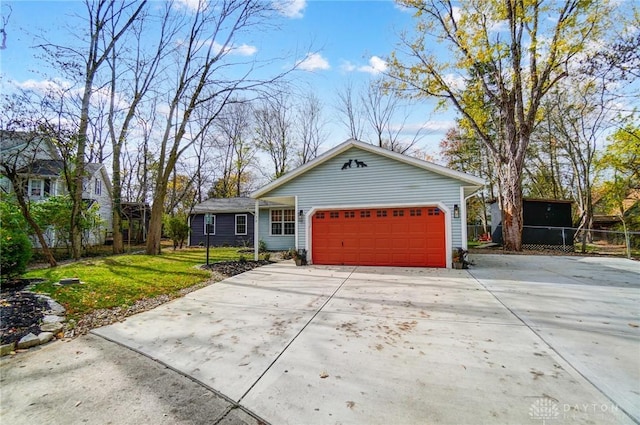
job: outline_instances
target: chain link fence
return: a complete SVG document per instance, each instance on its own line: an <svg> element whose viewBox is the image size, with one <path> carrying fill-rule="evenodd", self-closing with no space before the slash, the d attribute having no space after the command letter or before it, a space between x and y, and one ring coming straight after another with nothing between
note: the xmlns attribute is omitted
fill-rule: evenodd
<svg viewBox="0 0 640 425"><path fill-rule="evenodd" d="M640 232L627 232L596 229L582 229L563 227L531 226L523 226L523 249L538 251L554 250L558 251L630 257L640 257ZM466 230L470 241L489 242L486 237L491 234L491 229L478 225L469 225Z"/></svg>

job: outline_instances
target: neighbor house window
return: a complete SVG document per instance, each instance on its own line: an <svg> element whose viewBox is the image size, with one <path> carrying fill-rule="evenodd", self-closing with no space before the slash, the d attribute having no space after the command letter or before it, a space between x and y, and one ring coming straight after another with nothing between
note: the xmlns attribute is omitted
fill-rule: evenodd
<svg viewBox="0 0 640 425"><path fill-rule="evenodd" d="M44 192L43 193L44 185L44 180L40 179L30 179L29 182L29 196L34 197L42 197Z"/></svg>
<svg viewBox="0 0 640 425"><path fill-rule="evenodd" d="M216 219L215 215L211 214L205 214L204 219L204 234L208 234L215 235L215 229Z"/></svg>
<svg viewBox="0 0 640 425"><path fill-rule="evenodd" d="M94 194L97 195L101 195L101 188L102 184L101 180L97 179L95 179L94 186Z"/></svg>
<svg viewBox="0 0 640 425"><path fill-rule="evenodd" d="M295 210L291 209L286 209L284 210L271 210L271 235L295 235Z"/></svg>
<svg viewBox="0 0 640 425"><path fill-rule="evenodd" d="M247 215L245 214L240 215L239 213L239 215L235 215L235 234L238 235L246 235L247 233Z"/></svg>

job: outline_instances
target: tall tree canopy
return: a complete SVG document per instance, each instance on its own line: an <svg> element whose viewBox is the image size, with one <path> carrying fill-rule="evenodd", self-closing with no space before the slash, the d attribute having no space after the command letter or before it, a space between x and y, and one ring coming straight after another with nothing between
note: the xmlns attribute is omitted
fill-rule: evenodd
<svg viewBox="0 0 640 425"><path fill-rule="evenodd" d="M441 105L452 105L471 126L488 149L497 174L505 247L511 250L522 250L522 177L524 161L531 135L539 119L539 106L549 90L573 70L572 64L589 44L600 38L607 27L608 3L598 0L564 0L560 1L528 0L398 0L401 5L415 10L416 30L414 34L405 33L401 37L401 46L389 59L390 86L407 96L438 99Z"/></svg>

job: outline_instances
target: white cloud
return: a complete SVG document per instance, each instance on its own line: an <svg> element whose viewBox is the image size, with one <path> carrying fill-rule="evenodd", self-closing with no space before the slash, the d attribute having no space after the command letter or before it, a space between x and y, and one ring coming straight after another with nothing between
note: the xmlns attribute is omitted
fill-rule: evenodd
<svg viewBox="0 0 640 425"><path fill-rule="evenodd" d="M343 71L348 72L352 72L356 70L357 68L356 66L349 61L343 61L340 67Z"/></svg>
<svg viewBox="0 0 640 425"><path fill-rule="evenodd" d="M395 130L402 128L404 134L411 134L415 133L419 131L423 131L428 134L435 133L444 133L451 128L456 126L455 120L432 120L421 123L416 123L406 124L394 126Z"/></svg>
<svg viewBox="0 0 640 425"><path fill-rule="evenodd" d="M257 51L257 47L245 44L242 44L238 46L232 46L231 49L230 53L242 56L250 56L254 55Z"/></svg>
<svg viewBox="0 0 640 425"><path fill-rule="evenodd" d="M22 82L12 81L12 84L19 88L24 90L28 90L39 93L56 92L62 92L70 89L72 85L67 81L57 79L51 80L36 80L30 79Z"/></svg>
<svg viewBox="0 0 640 425"><path fill-rule="evenodd" d="M443 77L444 82L450 87L456 90L463 90L466 84L465 79L460 75L452 74L448 74Z"/></svg>
<svg viewBox="0 0 640 425"><path fill-rule="evenodd" d="M253 56L257 51L257 47L245 44L237 46L233 45L229 46L226 46L225 54L237 55L242 56ZM212 45L215 52L219 52L223 49L223 45L215 41L214 40Z"/></svg>
<svg viewBox="0 0 640 425"><path fill-rule="evenodd" d="M203 0L177 0L176 4L180 7L182 7L192 11L197 11L200 6L200 2ZM205 0L201 6L206 7L207 3Z"/></svg>
<svg viewBox="0 0 640 425"><path fill-rule="evenodd" d="M306 57L298 62L297 65L300 69L307 71L324 70L330 69L330 63L318 53L309 53Z"/></svg>
<svg viewBox="0 0 640 425"><path fill-rule="evenodd" d="M372 56L369 60L369 65L366 65L358 67L358 71L363 72L369 73L375 75L384 72L387 68L387 64L384 60L377 56Z"/></svg>
<svg viewBox="0 0 640 425"><path fill-rule="evenodd" d="M306 0L274 0L273 3L274 6L280 13L286 17L294 19L302 18L304 10L306 7Z"/></svg>

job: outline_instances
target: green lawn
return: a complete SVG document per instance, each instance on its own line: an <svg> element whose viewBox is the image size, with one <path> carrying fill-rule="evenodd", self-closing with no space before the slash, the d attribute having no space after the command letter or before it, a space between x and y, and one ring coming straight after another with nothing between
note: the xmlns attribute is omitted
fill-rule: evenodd
<svg viewBox="0 0 640 425"><path fill-rule="evenodd" d="M205 248L192 248L175 251L166 248L160 256L133 255L123 255L87 260L55 268L30 271L24 276L28 278L42 278L46 281L35 285L35 291L49 295L65 307L70 318L77 318L93 310L121 306L130 306L138 300L165 294L174 295L180 290L205 281L211 274L196 267L205 263ZM238 248L211 248L210 253L210 262L239 260ZM80 278L82 285L58 286L54 284L62 278Z"/></svg>

